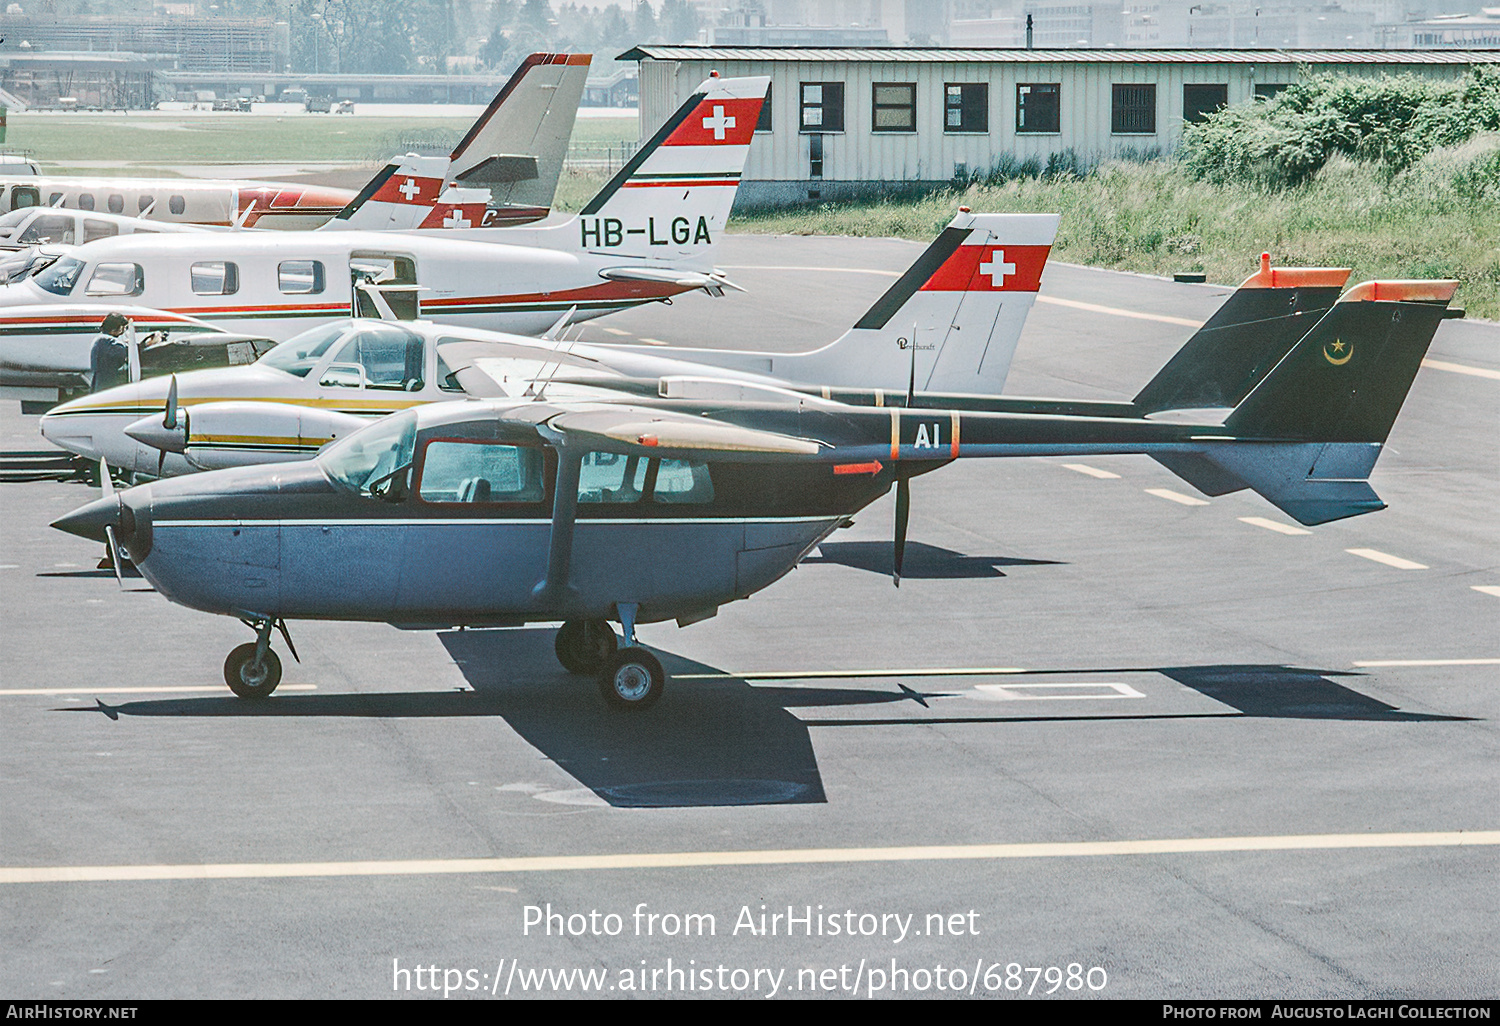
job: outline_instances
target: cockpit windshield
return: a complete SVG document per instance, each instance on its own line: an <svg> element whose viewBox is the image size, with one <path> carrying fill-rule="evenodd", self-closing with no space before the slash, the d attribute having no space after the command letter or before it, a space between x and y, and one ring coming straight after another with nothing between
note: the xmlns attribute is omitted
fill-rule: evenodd
<svg viewBox="0 0 1500 1026"><path fill-rule="evenodd" d="M332 480L362 495L384 497L397 495L406 484L405 475L413 459L416 433L416 411L405 411L384 418L367 427L332 443L315 458Z"/></svg>
<svg viewBox="0 0 1500 1026"><path fill-rule="evenodd" d="M62 257L33 276L32 280L43 289L54 294L66 296L72 292L85 265L85 261L74 257Z"/></svg>
<svg viewBox="0 0 1500 1026"><path fill-rule="evenodd" d="M346 321L311 328L277 345L257 361L258 365L270 367L301 377L306 377L310 371L321 359L333 343L337 341L350 327Z"/></svg>

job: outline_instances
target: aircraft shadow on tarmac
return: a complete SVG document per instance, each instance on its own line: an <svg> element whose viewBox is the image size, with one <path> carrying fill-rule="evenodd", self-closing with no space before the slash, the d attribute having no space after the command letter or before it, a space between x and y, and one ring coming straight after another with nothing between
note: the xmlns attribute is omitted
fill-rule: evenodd
<svg viewBox="0 0 1500 1026"><path fill-rule="evenodd" d="M867 687L755 685L709 666L662 652L667 671L676 677L657 706L640 714L608 708L592 681L567 674L555 665L551 630L474 630L441 632L439 638L473 690L313 695L285 694L257 704L226 697L137 701L92 709L108 716L203 717L501 717L523 738L605 802L616 807L682 807L820 803L826 800L809 727L831 727L1191 719L1254 717L1410 722L1465 719L1402 711L1329 679L1360 674L1272 665L1226 665L1035 671L1035 676L1159 673L1229 707L1225 710L1151 713L984 715L992 706L964 700L969 685L948 677L930 691L916 691L894 680ZM851 706L863 706L876 715L847 715Z"/></svg>
<svg viewBox="0 0 1500 1026"><path fill-rule="evenodd" d="M1006 576L999 568L1005 566L1060 565L1058 561L1025 559L997 556L975 556L917 541L909 541L906 546L902 571L902 578L917 580L963 579ZM801 562L805 564L831 563L885 575L891 574L893 569L893 544L888 541L854 541L850 542L824 542L818 546L818 555L805 557Z"/></svg>

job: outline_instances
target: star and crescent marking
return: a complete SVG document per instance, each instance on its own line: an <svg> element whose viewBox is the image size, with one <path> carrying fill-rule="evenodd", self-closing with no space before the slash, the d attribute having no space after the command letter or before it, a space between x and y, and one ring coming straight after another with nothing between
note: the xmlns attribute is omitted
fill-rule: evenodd
<svg viewBox="0 0 1500 1026"><path fill-rule="evenodd" d="M1354 349L1352 343L1348 343L1339 338L1325 345L1324 352L1325 359L1334 366L1341 366L1349 362L1353 355Z"/></svg>

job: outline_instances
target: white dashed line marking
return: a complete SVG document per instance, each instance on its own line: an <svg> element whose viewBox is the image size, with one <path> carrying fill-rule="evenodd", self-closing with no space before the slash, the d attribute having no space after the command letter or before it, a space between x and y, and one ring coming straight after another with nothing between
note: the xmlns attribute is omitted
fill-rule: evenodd
<svg viewBox="0 0 1500 1026"><path fill-rule="evenodd" d="M986 684L976 685L974 690L979 693L976 697L992 700L1009 701L1086 700L1134 698L1145 698L1145 694L1126 684L1113 682L1049 682L1022 684ZM1094 689L1103 693L1083 694L1073 689ZM1064 689L1067 693L1051 694L1045 692L1052 689Z"/></svg>
<svg viewBox="0 0 1500 1026"><path fill-rule="evenodd" d="M1492 585L1479 585L1470 587L1474 590L1492 596L1500 597L1500 586Z"/></svg>
<svg viewBox="0 0 1500 1026"><path fill-rule="evenodd" d="M1495 665L1500 664L1500 658L1472 658L1466 659L1395 660L1371 661L1359 661L1351 664L1355 667L1417 667L1440 666L1481 665Z"/></svg>
<svg viewBox="0 0 1500 1026"><path fill-rule="evenodd" d="M669 343L658 339L645 337L641 337L639 341L645 344L657 346L667 346L671 344Z"/></svg>
<svg viewBox="0 0 1500 1026"><path fill-rule="evenodd" d="M1414 570L1429 569L1426 565L1376 550L1367 548L1348 548L1345 552L1399 569L1408 570Z"/></svg>
<svg viewBox="0 0 1500 1026"><path fill-rule="evenodd" d="M1500 380L1500 371L1485 368L1481 368L1430 359L1424 359L1420 366L1440 370L1496 380Z"/></svg>
<svg viewBox="0 0 1500 1026"><path fill-rule="evenodd" d="M1191 506L1202 506L1209 505L1208 501L1163 488L1145 489L1146 493L1184 505Z"/></svg>
<svg viewBox="0 0 1500 1026"><path fill-rule="evenodd" d="M613 335L624 337L629 337L630 333L621 329L609 327L603 327L602 330Z"/></svg>
<svg viewBox="0 0 1500 1026"><path fill-rule="evenodd" d="M228 692L224 685L212 686L168 686L146 687L82 688L50 688L0 689L0 697L33 696L104 695L173 693L212 692ZM315 690L317 686L312 684L284 684L279 686L278 692L305 691Z"/></svg>
<svg viewBox="0 0 1500 1026"><path fill-rule="evenodd" d="M1069 463L1060 465L1067 469L1099 479L1119 479L1120 475L1084 464Z"/></svg>
<svg viewBox="0 0 1500 1026"><path fill-rule="evenodd" d="M1239 517L1239 521L1286 535L1310 535L1312 531L1260 517Z"/></svg>

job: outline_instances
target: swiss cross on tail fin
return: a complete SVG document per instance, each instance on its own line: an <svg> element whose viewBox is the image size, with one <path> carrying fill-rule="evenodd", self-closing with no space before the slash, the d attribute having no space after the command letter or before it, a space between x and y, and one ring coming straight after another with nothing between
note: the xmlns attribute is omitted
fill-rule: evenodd
<svg viewBox="0 0 1500 1026"><path fill-rule="evenodd" d="M584 208L577 220L583 249L649 258L673 258L707 252L726 225L770 81L767 77L710 78L670 117L636 155Z"/></svg>

